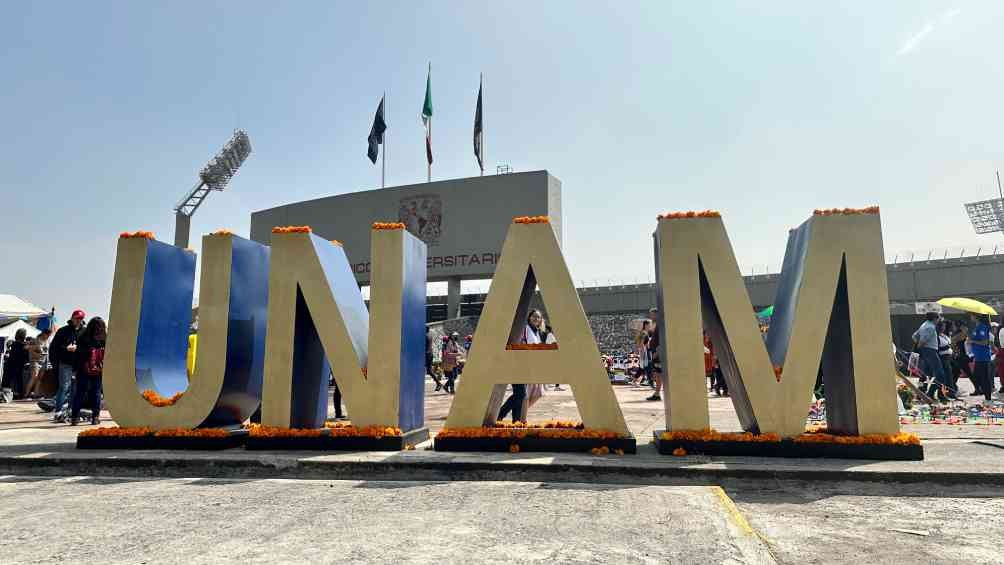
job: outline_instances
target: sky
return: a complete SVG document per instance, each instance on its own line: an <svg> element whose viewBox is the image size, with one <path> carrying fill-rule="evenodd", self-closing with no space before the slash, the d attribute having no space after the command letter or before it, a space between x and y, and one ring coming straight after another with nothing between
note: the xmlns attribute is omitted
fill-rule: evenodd
<svg viewBox="0 0 1004 565"><path fill-rule="evenodd" d="M0 21L0 195L0 292L20 296L65 318L73 308L107 315L118 233L147 229L172 242L174 204L195 182L197 172L238 127L248 131L255 150L225 192L212 194L193 219L192 240L223 227L247 236L251 212L289 202L379 187L380 170L366 159L366 139L380 95L387 92L387 186L421 182L426 175L421 109L428 65L432 64L434 180L477 175L470 139L479 73L485 74L485 140L488 172L504 162L517 171L546 169L562 181L565 255L574 280L592 284L654 280L651 236L658 212L712 209L721 211L744 273L778 271L788 231L818 208L881 205L886 256L945 247L1004 248L1000 235L975 235L962 203L996 197L995 169L1004 165L1001 104L1004 2L871 2L480 2L22 2L4 4Z"/></svg>

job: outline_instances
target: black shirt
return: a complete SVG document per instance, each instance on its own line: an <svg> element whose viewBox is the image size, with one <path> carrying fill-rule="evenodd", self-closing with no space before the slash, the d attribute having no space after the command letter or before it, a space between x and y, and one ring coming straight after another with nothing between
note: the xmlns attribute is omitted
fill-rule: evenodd
<svg viewBox="0 0 1004 565"><path fill-rule="evenodd" d="M67 324L59 329L54 336L50 348L50 358L56 362L71 366L75 366L77 361L77 355L73 352L67 351L67 346L76 343L83 329L82 324L80 329L74 328L71 324Z"/></svg>

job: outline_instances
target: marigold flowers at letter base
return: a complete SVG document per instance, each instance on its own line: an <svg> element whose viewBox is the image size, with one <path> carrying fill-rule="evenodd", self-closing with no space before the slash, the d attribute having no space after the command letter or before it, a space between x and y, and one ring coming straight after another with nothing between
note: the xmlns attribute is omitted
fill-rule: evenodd
<svg viewBox="0 0 1004 565"><path fill-rule="evenodd" d="M921 445L920 438L914 434L902 432L894 435L868 434L859 436L830 434L822 431L812 430L789 439L797 443L829 443L851 445ZM753 434L748 432L738 433L721 433L714 430L698 430L696 431L666 431L659 435L660 439L664 441L721 442L775 443L782 441L781 437L775 433Z"/></svg>
<svg viewBox="0 0 1004 565"><path fill-rule="evenodd" d="M147 427L102 427L89 429L81 432L78 436L89 437L140 437L149 436L154 434L154 430Z"/></svg>
<svg viewBox="0 0 1004 565"><path fill-rule="evenodd" d="M687 451L683 448L681 447L677 447L679 448L674 449L672 453L672 455L677 456L685 456L687 455Z"/></svg>

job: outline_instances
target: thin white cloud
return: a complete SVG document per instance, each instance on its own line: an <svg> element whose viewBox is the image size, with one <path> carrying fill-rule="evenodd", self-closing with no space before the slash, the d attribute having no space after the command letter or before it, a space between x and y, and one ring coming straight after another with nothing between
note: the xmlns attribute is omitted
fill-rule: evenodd
<svg viewBox="0 0 1004 565"><path fill-rule="evenodd" d="M944 12L936 19L926 22L924 26L916 33L907 39L901 46L895 56L903 56L909 54L939 26L948 25L962 11L958 8L954 8Z"/></svg>

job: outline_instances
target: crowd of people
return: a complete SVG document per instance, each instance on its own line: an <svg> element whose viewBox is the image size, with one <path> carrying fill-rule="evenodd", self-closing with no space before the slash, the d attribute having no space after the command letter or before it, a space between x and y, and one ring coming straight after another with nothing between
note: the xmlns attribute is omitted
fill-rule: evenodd
<svg viewBox="0 0 1004 565"><path fill-rule="evenodd" d="M1000 326L984 315L970 314L968 322L955 322L943 319L937 312L926 313L926 319L913 335L913 350L919 357L921 373L921 383L925 386L927 395L935 400L943 402L959 398L960 394L958 384L959 379L964 376L970 379L974 388L973 396L983 396L985 401L990 402L995 389L994 378L1000 379L1000 393L1004 393L1004 344Z"/></svg>
<svg viewBox="0 0 1004 565"><path fill-rule="evenodd" d="M49 377L55 384L55 391L50 403L44 400L40 405L52 407L53 421L75 425L79 422L82 409L90 410L90 424L98 425L101 404L104 351L107 332L105 321L100 317L95 316L85 323L85 313L81 310L75 310L66 324L53 334L49 328L30 339L25 330L19 330L4 355L1 389L11 391L10 399L41 399L42 380Z"/></svg>

